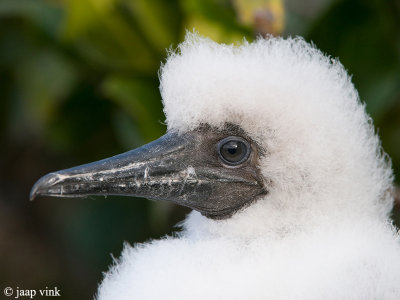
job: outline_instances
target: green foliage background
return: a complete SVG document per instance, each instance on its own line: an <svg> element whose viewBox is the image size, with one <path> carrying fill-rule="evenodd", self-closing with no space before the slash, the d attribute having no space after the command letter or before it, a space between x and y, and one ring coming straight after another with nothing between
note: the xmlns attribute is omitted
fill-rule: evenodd
<svg viewBox="0 0 400 300"><path fill-rule="evenodd" d="M93 296L104 271L112 261L110 253L117 257L122 249L122 241L139 242L171 233L173 226L189 211L172 205L151 202L146 200L114 197L73 200L69 199L40 199L32 203L27 200L30 188L39 177L48 172L104 158L133 148L155 139L166 131L158 87L158 69L167 56L166 48L175 47L183 38L186 30L192 30L193 26L202 34L213 38L220 42L240 42L243 37L253 41L257 27L254 23L243 21L238 17L263 5L272 12L271 23L284 22L275 13L274 7L284 4L279 0L254 0L240 6L233 0L61 0L57 1L35 0L0 0L0 258L0 289L6 286L37 289L56 286L61 289L63 299L81 299ZM285 23L283 36L300 34L334 57L338 57L353 76L353 81L375 122L383 141L383 146L392 159L396 176L400 179L400 5L398 1L360 0L313 0L303 1L287 0L284 6Z"/></svg>

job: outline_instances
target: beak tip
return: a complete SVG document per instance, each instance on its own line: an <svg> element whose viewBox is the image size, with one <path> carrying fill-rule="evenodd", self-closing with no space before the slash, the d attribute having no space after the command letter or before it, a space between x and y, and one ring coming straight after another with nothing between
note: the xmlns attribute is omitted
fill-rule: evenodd
<svg viewBox="0 0 400 300"><path fill-rule="evenodd" d="M29 200L32 201L39 195L40 195L40 187L41 187L43 182L41 178L40 180L37 181L32 188L29 195Z"/></svg>
<svg viewBox="0 0 400 300"><path fill-rule="evenodd" d="M31 190L29 196L29 201L33 201L35 199L36 195L35 191Z"/></svg>
<svg viewBox="0 0 400 300"><path fill-rule="evenodd" d="M29 201L32 201L36 199L37 197L37 196L41 195L41 194L40 190L41 186L40 180L36 182L30 191L29 196Z"/></svg>
<svg viewBox="0 0 400 300"><path fill-rule="evenodd" d="M50 187L54 184L55 178L54 173L49 173L38 180L33 186L30 192L29 196L29 200L32 201L38 196L47 194Z"/></svg>

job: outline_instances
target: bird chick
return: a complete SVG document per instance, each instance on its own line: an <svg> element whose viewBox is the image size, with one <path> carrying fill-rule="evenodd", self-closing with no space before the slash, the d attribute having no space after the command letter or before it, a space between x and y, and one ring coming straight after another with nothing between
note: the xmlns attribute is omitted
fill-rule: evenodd
<svg viewBox="0 0 400 300"><path fill-rule="evenodd" d="M31 198L41 195L70 197L107 194L132 195L174 202L194 209L181 224L183 230L176 236L133 246L126 245L121 256L105 275L96 299L400 299L400 248L399 237L389 218L393 203L392 188L393 176L389 159L382 149L371 120L343 66L300 38L272 37L238 45L219 44L190 32L178 49L170 54L160 73L160 87L168 129L167 134L156 141L140 148L102 161L46 175L32 189Z"/></svg>

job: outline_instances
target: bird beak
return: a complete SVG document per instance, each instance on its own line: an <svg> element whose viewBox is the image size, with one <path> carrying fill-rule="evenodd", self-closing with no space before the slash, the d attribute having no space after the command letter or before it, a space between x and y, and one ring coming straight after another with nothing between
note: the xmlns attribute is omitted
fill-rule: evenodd
<svg viewBox="0 0 400 300"><path fill-rule="evenodd" d="M156 199L165 198L176 197L179 190L178 186L183 180L181 172L177 169L176 162L182 161L187 153L185 150L188 140L175 134L166 134L157 140L141 147L106 159L60 171L47 174L37 181L33 187L30 194L31 201L38 196L67 197L82 197L92 195L127 195L139 197L147 197Z"/></svg>
<svg viewBox="0 0 400 300"><path fill-rule="evenodd" d="M204 151L200 149L202 134L194 131L185 134L169 133L154 141L141 147L116 156L95 162L48 174L38 180L31 190L30 199L32 200L39 196L64 197L83 197L91 195L120 195L151 198L149 199L171 201L197 210L208 216L216 218L228 215L243 205L246 198L260 192L257 188L260 184L256 177L233 169L223 171L221 166L213 164L208 164L203 155L210 157L215 150L205 146ZM199 151L211 153L196 155Z"/></svg>

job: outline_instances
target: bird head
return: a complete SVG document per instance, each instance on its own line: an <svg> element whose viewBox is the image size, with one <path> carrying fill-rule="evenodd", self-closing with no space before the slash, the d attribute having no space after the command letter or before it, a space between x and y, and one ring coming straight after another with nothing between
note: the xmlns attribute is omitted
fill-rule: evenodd
<svg viewBox="0 0 400 300"><path fill-rule="evenodd" d="M330 58L300 38L269 38L239 45L222 45L190 32L178 49L170 54L160 73L160 87L168 129L167 133L158 140L134 150L100 161L49 174L41 178L31 190L31 199L40 195L60 197L81 197L89 195L126 195L169 201L198 210L205 218L195 213L188 219L239 219L259 218L263 222L295 224L295 220L303 220L337 214L346 215L350 212L366 216L386 217L391 208L392 173L389 161L383 153L372 124L345 69L338 61Z"/></svg>

